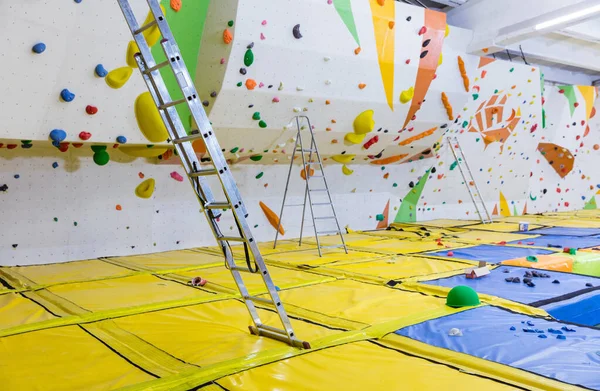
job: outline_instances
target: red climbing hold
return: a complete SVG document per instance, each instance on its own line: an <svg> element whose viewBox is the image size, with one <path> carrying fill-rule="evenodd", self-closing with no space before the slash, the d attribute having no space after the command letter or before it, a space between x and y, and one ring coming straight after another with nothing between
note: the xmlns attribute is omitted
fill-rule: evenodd
<svg viewBox="0 0 600 391"><path fill-rule="evenodd" d="M379 141L379 137L377 135L373 137L363 145L364 150L365 149L368 149L373 145Z"/></svg>
<svg viewBox="0 0 600 391"><path fill-rule="evenodd" d="M98 112L98 108L94 106L90 105L86 106L86 113L90 115L93 115L97 113Z"/></svg>
<svg viewBox="0 0 600 391"><path fill-rule="evenodd" d="M63 142L65 143L60 143L59 146L59 151L64 152L66 152L68 150L69 144L68 142Z"/></svg>
<svg viewBox="0 0 600 391"><path fill-rule="evenodd" d="M559 92L560 94L564 94L565 93L564 89L560 89Z"/></svg>
<svg viewBox="0 0 600 391"><path fill-rule="evenodd" d="M574 107L578 107L579 105L578 101L577 103L576 101L574 104Z"/></svg>
<svg viewBox="0 0 600 391"><path fill-rule="evenodd" d="M138 175L140 179L142 179L146 176L141 172L139 172Z"/></svg>
<svg viewBox="0 0 600 391"><path fill-rule="evenodd" d="M428 27L424 26L419 30L418 36L419 34L420 36L425 34L427 32L427 28Z"/></svg>
<svg viewBox="0 0 600 391"><path fill-rule="evenodd" d="M13 149L17 148L17 144L8 144L7 147L9 149Z"/></svg>
<svg viewBox="0 0 600 391"><path fill-rule="evenodd" d="M79 137L80 139L85 141L90 139L92 135L91 133L87 132L80 132Z"/></svg>
<svg viewBox="0 0 600 391"><path fill-rule="evenodd" d="M453 251L448 251L447 256L449 257L453 257L454 255Z"/></svg>
<svg viewBox="0 0 600 391"><path fill-rule="evenodd" d="M79 148L83 146L83 143L73 143L72 145L74 146L72 147Z"/></svg>

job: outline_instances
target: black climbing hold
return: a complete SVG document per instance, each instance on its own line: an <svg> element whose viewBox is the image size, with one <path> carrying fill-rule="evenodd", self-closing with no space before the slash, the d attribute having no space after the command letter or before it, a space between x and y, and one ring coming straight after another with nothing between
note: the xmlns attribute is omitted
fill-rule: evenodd
<svg viewBox="0 0 600 391"><path fill-rule="evenodd" d="M377 160L378 159L382 157L384 151L383 149L380 153L374 156Z"/></svg>
<svg viewBox="0 0 600 391"><path fill-rule="evenodd" d="M217 96L217 92L216 91L212 91L210 95L213 99L214 98Z"/></svg>
<svg viewBox="0 0 600 391"><path fill-rule="evenodd" d="M436 173L436 171L437 171L435 167L432 167L431 172L432 173Z"/></svg>
<svg viewBox="0 0 600 391"><path fill-rule="evenodd" d="M247 44L247 49L252 49L254 46L254 42L251 42L248 46Z"/></svg>
<svg viewBox="0 0 600 391"><path fill-rule="evenodd" d="M505 281L508 282L513 282L514 280L514 278L512 277L509 277L505 278Z"/></svg>
<svg viewBox="0 0 600 391"><path fill-rule="evenodd" d="M293 34L296 39L301 39L303 37L300 31L300 24L298 24L293 27Z"/></svg>
<svg viewBox="0 0 600 391"><path fill-rule="evenodd" d="M13 244L12 246L13 248L17 248L18 246L18 244Z"/></svg>
<svg viewBox="0 0 600 391"><path fill-rule="evenodd" d="M388 129L386 129L385 128L384 133L388 133Z"/></svg>
<svg viewBox="0 0 600 391"><path fill-rule="evenodd" d="M591 283L586 283L586 287L593 287L593 284Z"/></svg>
<svg viewBox="0 0 600 391"><path fill-rule="evenodd" d="M210 103L208 100L206 100L202 102L203 106L208 107Z"/></svg>
<svg viewBox="0 0 600 391"><path fill-rule="evenodd" d="M547 192L547 189L543 189L542 192L544 194L548 193Z"/></svg>
<svg viewBox="0 0 600 391"><path fill-rule="evenodd" d="M269 89L273 87L273 85L269 85L268 87Z"/></svg>
<svg viewBox="0 0 600 391"><path fill-rule="evenodd" d="M523 283L527 284L532 282L533 281L529 278L523 278Z"/></svg>
<svg viewBox="0 0 600 391"><path fill-rule="evenodd" d="M448 124L443 124L443 126L442 124L440 128L444 129L448 127Z"/></svg>
<svg viewBox="0 0 600 391"><path fill-rule="evenodd" d="M554 284L560 284L560 281L559 280L555 280L551 282Z"/></svg>
<svg viewBox="0 0 600 391"><path fill-rule="evenodd" d="M431 43L431 39L428 39L424 41L422 45L422 47L426 47Z"/></svg>
<svg viewBox="0 0 600 391"><path fill-rule="evenodd" d="M8 186L6 184L2 184L4 185L0 186L0 191L2 192L6 192L8 190Z"/></svg>
<svg viewBox="0 0 600 391"><path fill-rule="evenodd" d="M427 56L428 52L428 51L427 50L423 51L420 55L421 60L423 58L426 56Z"/></svg>
<svg viewBox="0 0 600 391"><path fill-rule="evenodd" d="M385 284L391 287L393 287L397 285L398 283L399 285L399 282L392 280L389 281Z"/></svg>
<svg viewBox="0 0 600 391"><path fill-rule="evenodd" d="M503 273L509 273L511 272L507 269L505 269L504 268Z"/></svg>
<svg viewBox="0 0 600 391"><path fill-rule="evenodd" d="M412 180L409 184L409 186L410 188L414 188L415 185L413 181Z"/></svg>
<svg viewBox="0 0 600 391"><path fill-rule="evenodd" d="M252 108L255 106L252 104L247 107Z"/></svg>
<svg viewBox="0 0 600 391"><path fill-rule="evenodd" d="M406 19L406 21L410 22L412 19L411 15L410 17L409 15Z"/></svg>
<svg viewBox="0 0 600 391"><path fill-rule="evenodd" d="M240 68L239 72L241 73L239 74L246 75L247 73L247 72L246 68L242 68L244 67Z"/></svg>
<svg viewBox="0 0 600 391"><path fill-rule="evenodd" d="M528 282L527 285L529 287L535 287L535 284L532 282Z"/></svg>

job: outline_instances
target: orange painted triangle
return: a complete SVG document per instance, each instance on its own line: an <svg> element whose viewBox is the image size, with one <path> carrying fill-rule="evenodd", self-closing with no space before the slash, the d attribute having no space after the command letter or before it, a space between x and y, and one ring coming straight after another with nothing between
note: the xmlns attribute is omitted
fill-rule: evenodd
<svg viewBox="0 0 600 391"><path fill-rule="evenodd" d="M497 205L495 205L492 213L493 216L497 216L498 214L498 209Z"/></svg>
<svg viewBox="0 0 600 391"><path fill-rule="evenodd" d="M384 229L388 227L389 223L388 224L389 216L389 211L390 201L388 200L387 204L383 212L384 218L384 220L379 222L376 228L379 229Z"/></svg>
<svg viewBox="0 0 600 391"><path fill-rule="evenodd" d="M522 215L526 215L527 213L527 202L526 202L523 210Z"/></svg>
<svg viewBox="0 0 600 391"><path fill-rule="evenodd" d="M486 65L492 62L497 61L493 58L485 57L480 57L480 60L478 68L481 68Z"/></svg>

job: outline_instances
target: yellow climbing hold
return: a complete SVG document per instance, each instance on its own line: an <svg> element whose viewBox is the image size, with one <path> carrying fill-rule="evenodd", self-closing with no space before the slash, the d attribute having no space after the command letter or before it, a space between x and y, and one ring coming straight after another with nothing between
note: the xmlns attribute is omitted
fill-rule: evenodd
<svg viewBox="0 0 600 391"><path fill-rule="evenodd" d="M148 46L153 47L151 46L155 45L161 36L160 30L159 30L157 25L154 25L143 32L143 35L147 42ZM154 19L154 17L150 11L149 11L148 15L142 26L152 22ZM160 5L163 14L167 14L166 13L164 6Z"/></svg>
<svg viewBox="0 0 600 391"><path fill-rule="evenodd" d="M146 199L150 198L153 194L155 189L155 179L151 178L144 181L137 186L135 190L135 193L138 197Z"/></svg>
<svg viewBox="0 0 600 391"><path fill-rule="evenodd" d="M135 41L130 41L128 45L127 51L127 55L126 60L129 67L133 68L137 68L137 63L135 59L135 54L139 53L139 48Z"/></svg>
<svg viewBox="0 0 600 391"><path fill-rule="evenodd" d="M124 86L130 78L134 70L128 66L124 67L118 68L109 72L105 79L107 85L114 89L118 89Z"/></svg>
<svg viewBox="0 0 600 391"><path fill-rule="evenodd" d="M169 147L165 146L164 147L160 146L155 146L149 149L146 145L136 146L120 146L119 149L122 152L130 156L135 157L144 157L148 158L157 157L166 153L169 149Z"/></svg>
<svg viewBox="0 0 600 391"><path fill-rule="evenodd" d="M361 134L349 133L345 135L344 140L352 144L358 144L362 143L366 136L366 134Z"/></svg>
<svg viewBox="0 0 600 391"><path fill-rule="evenodd" d="M438 60L438 66L441 66L443 62L443 55L444 54L440 53L440 56Z"/></svg>
<svg viewBox="0 0 600 391"><path fill-rule="evenodd" d="M166 128L164 124L150 92L145 92L138 96L135 102L134 108L135 110L135 114L139 128L143 135L151 142L157 143L166 141L169 137Z"/></svg>
<svg viewBox="0 0 600 391"><path fill-rule="evenodd" d="M445 34L444 36L447 37L448 37L448 36L450 32L450 30L449 25L446 25Z"/></svg>
<svg viewBox="0 0 600 391"><path fill-rule="evenodd" d="M414 95L414 87L410 87L410 88L401 92L400 99L401 103L405 104L409 102L413 99Z"/></svg>
<svg viewBox="0 0 600 391"><path fill-rule="evenodd" d="M375 123L373 119L374 111L372 110L367 110L358 115L355 119L353 125L355 134L366 134L370 132L374 129Z"/></svg>
<svg viewBox="0 0 600 391"><path fill-rule="evenodd" d="M342 166L342 171L344 175L349 175L353 174L354 170L352 170L345 165Z"/></svg>
<svg viewBox="0 0 600 391"><path fill-rule="evenodd" d="M333 160L339 163L346 164L351 162L355 157L355 155L351 154L342 154L338 155L335 155L331 157Z"/></svg>

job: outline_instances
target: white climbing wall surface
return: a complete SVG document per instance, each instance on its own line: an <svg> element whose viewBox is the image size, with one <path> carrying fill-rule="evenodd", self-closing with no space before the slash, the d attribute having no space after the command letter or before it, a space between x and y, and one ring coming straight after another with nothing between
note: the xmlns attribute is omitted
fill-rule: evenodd
<svg viewBox="0 0 600 391"><path fill-rule="evenodd" d="M272 240L275 231L259 207L260 200L275 212L279 210L296 129L288 125L295 115L308 115L313 123L341 224L360 229L383 227L392 222L445 218L478 218L444 137L457 135L490 211L499 216L596 207L599 178L595 171L600 154L596 88L587 86L545 86L538 68L465 54L473 33L446 25L445 14L389 0L183 0L179 10L166 0L162 4L199 92L248 208L257 239ZM1 54L4 93L0 113L0 216L4 229L0 235L0 264L25 264L160 251L214 244L188 184L166 139L166 134L131 56L136 51L116 1L34 1L0 4L0 28L8 38ZM283 220L287 239L298 234L300 216L291 212ZM303 185L298 164L290 195L301 200ZM147 14L145 0L131 1L141 23ZM180 114L190 131L187 111L181 107ZM173 91L174 79L165 75L168 86ZM159 56L162 48L156 43L152 54ZM202 143L194 145L202 158Z"/></svg>

